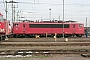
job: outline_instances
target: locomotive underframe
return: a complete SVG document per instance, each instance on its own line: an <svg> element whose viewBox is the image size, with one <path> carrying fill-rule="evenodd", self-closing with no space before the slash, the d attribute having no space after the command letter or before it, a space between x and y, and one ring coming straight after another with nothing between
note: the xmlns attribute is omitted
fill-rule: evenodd
<svg viewBox="0 0 90 60"><path fill-rule="evenodd" d="M46 37L46 34L13 34L11 35L15 38L23 37L24 38L36 37L34 36L39 35L41 37ZM64 37L81 37L85 34L64 34ZM55 35L56 34L47 34L47 37L54 37ZM63 37L63 34L57 34L56 36L59 37Z"/></svg>

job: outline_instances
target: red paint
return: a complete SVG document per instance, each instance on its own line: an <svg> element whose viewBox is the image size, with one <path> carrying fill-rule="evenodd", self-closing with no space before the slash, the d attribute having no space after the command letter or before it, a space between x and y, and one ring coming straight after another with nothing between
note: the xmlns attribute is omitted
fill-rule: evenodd
<svg viewBox="0 0 90 60"><path fill-rule="evenodd" d="M13 34L46 34L46 32L49 34L53 34L57 33L58 34L62 34L63 32L63 28L29 28L29 24L63 24L61 23L46 23L40 22L42 23L38 22L17 22L12 24L15 24L13 26ZM80 23L63 23L65 24L69 24L71 26L68 28L64 28L64 33L67 34L84 34L84 24ZM82 24L82 27L80 29L79 24ZM14 26L16 24L18 24L18 26ZM25 27L22 26L25 25ZM75 26L75 27L72 26L76 25Z"/></svg>

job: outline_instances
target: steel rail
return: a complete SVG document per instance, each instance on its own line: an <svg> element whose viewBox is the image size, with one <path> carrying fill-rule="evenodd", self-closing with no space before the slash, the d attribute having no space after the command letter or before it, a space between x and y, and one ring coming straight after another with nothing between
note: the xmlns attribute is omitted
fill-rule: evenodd
<svg viewBox="0 0 90 60"><path fill-rule="evenodd" d="M2 42L0 45L1 46L90 46L90 42L21 42L23 43L19 42Z"/></svg>

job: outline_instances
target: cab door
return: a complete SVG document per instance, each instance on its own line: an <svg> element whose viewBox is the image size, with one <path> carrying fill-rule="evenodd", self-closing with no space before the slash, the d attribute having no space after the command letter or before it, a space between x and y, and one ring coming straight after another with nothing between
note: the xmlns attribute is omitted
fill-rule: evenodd
<svg viewBox="0 0 90 60"><path fill-rule="evenodd" d="M73 25L73 34L75 34L75 27L76 27L74 23Z"/></svg>
<svg viewBox="0 0 90 60"><path fill-rule="evenodd" d="M23 33L27 32L26 31L26 24L23 24Z"/></svg>

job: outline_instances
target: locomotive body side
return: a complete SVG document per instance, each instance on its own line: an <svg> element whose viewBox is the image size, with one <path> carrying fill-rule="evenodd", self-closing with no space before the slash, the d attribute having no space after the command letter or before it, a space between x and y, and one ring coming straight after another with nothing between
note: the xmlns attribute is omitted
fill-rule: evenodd
<svg viewBox="0 0 90 60"><path fill-rule="evenodd" d="M45 35L46 33L51 35L55 35L53 34L58 33L56 34L62 36L62 35L64 31L65 36L72 36L73 35L80 36L84 34L84 25L80 23L64 23L64 29L63 27L63 23L50 23L36 22L17 22L13 23L13 34L18 35ZM82 25L82 26L81 27L81 25Z"/></svg>
<svg viewBox="0 0 90 60"><path fill-rule="evenodd" d="M26 24L26 30L25 30L27 34L44 34L48 33L49 34L53 34L57 33L58 34L62 34L63 32L63 24L61 23L29 23L31 24ZM72 34L71 29L71 25L69 24L64 24L64 33L67 34Z"/></svg>

